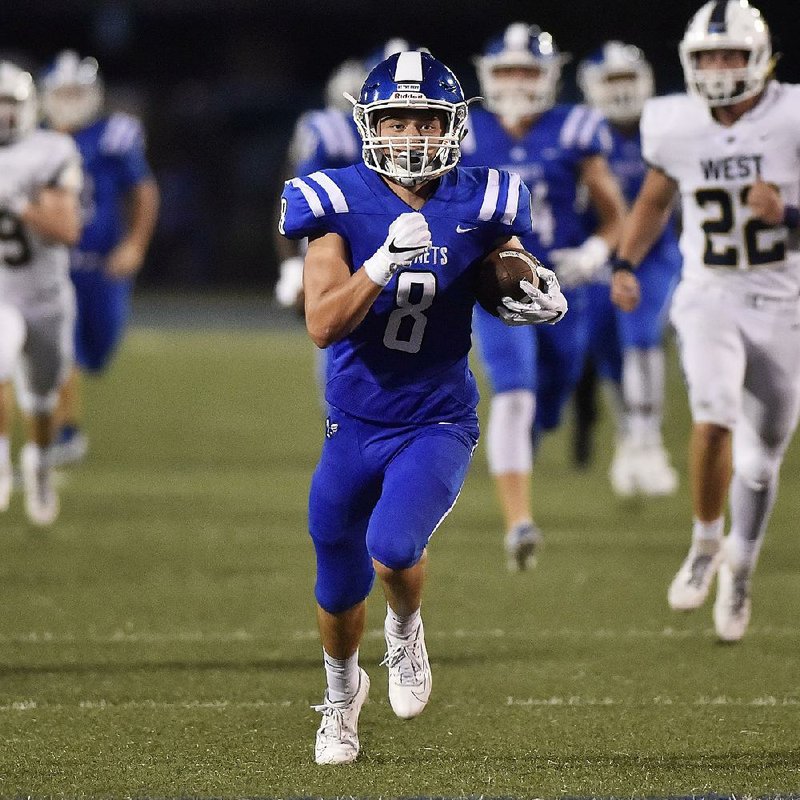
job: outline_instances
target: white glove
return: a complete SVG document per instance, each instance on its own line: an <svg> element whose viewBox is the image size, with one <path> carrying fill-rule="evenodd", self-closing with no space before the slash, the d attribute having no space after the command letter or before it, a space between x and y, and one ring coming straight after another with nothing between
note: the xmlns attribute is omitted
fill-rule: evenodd
<svg viewBox="0 0 800 800"><path fill-rule="evenodd" d="M509 297L503 298L503 304L498 307L498 314L505 324L509 326L530 325L544 322L555 324L566 314L568 307L566 299L561 291L558 280L552 271L542 266L537 266L536 271L538 278L546 284L544 292L536 288L527 280L520 281L520 286L530 300L516 301Z"/></svg>
<svg viewBox="0 0 800 800"><path fill-rule="evenodd" d="M608 261L610 254L610 248L602 237L594 235L586 239L581 246L574 248L563 248L550 251L549 258L555 267L561 284L568 289L590 281L600 269Z"/></svg>
<svg viewBox="0 0 800 800"><path fill-rule="evenodd" d="M426 253L432 245L431 235L425 218L420 212L409 212L400 215L391 223L386 240L376 253L364 262L364 268L369 278L379 286L385 286L399 267L408 265L416 258Z"/></svg>
<svg viewBox="0 0 800 800"><path fill-rule="evenodd" d="M296 305L303 288L303 268L304 262L302 257L297 256L288 258L281 263L279 277L274 289L276 299L281 306L291 308Z"/></svg>

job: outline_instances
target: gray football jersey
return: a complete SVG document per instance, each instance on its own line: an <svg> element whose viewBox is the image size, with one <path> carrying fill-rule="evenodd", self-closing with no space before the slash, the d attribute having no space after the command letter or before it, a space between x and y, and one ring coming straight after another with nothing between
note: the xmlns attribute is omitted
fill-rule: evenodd
<svg viewBox="0 0 800 800"><path fill-rule="evenodd" d="M82 185L81 155L71 137L54 131L36 130L14 143L0 147L0 298L25 310L59 305L72 294L69 276L69 250L67 246L44 239L23 222L6 204L20 195L33 200L39 191L48 187L63 187L79 192Z"/></svg>

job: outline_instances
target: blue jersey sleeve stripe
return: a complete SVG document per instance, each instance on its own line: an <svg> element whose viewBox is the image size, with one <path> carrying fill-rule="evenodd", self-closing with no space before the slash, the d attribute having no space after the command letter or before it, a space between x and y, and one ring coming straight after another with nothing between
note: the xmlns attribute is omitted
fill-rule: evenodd
<svg viewBox="0 0 800 800"><path fill-rule="evenodd" d="M491 220L496 210L500 187L500 172L496 169L490 168L488 171L487 184L478 218L481 221L487 221Z"/></svg>
<svg viewBox="0 0 800 800"><path fill-rule="evenodd" d="M602 117L599 112L595 110L590 110L586 118L583 122L578 137L578 144L583 148L589 147L602 121Z"/></svg>
<svg viewBox="0 0 800 800"><path fill-rule="evenodd" d="M520 186L520 176L516 173L511 173L506 203L501 222L506 225L511 225L515 219L519 202Z"/></svg>
<svg viewBox="0 0 800 800"><path fill-rule="evenodd" d="M579 106L575 106L568 114L563 124L560 134L560 145L565 148L570 148L574 146L581 123L586 114L586 107Z"/></svg>
<svg viewBox="0 0 800 800"><path fill-rule="evenodd" d="M325 212L319 198L313 189L305 182L299 178L295 178L288 182L298 189L299 189L315 217L319 218L325 216Z"/></svg>
<svg viewBox="0 0 800 800"><path fill-rule="evenodd" d="M605 154L608 156L613 152L614 144L612 133L607 125L604 124L600 126L598 133L601 145Z"/></svg>
<svg viewBox="0 0 800 800"><path fill-rule="evenodd" d="M325 192L333 208L336 213L347 213L349 209L343 192L329 176L322 172L314 172L308 177L320 186Z"/></svg>

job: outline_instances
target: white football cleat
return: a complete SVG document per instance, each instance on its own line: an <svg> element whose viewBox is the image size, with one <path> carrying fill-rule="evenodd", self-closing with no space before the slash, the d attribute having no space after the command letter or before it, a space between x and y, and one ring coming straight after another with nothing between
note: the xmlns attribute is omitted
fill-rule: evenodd
<svg viewBox="0 0 800 800"><path fill-rule="evenodd" d="M387 648L387 652L381 664L388 667L388 690L390 703L395 715L403 719L410 719L419 715L424 709L430 697L432 685L432 674L425 644L422 619L411 634L406 638L397 637L384 630Z"/></svg>
<svg viewBox="0 0 800 800"><path fill-rule="evenodd" d="M640 492L647 496L666 496L676 493L678 486L678 475L675 469L671 466L668 453L660 443L645 445L639 452L637 458L638 466L636 478Z"/></svg>
<svg viewBox="0 0 800 800"><path fill-rule="evenodd" d="M674 610L686 611L698 608L703 604L708 594L710 586L719 566L722 556L721 543L716 541L693 542L687 556L673 580L668 591L668 598L669 606Z"/></svg>
<svg viewBox="0 0 800 800"><path fill-rule="evenodd" d="M724 642L737 642L744 636L750 620L751 612L750 589L750 575L748 570L733 571L726 561L723 561L719 568L716 597L713 610L713 616L715 628L718 638Z"/></svg>
<svg viewBox="0 0 800 800"><path fill-rule="evenodd" d="M13 486L13 471L11 461L2 461L0 464L0 513L5 511L9 508L11 494Z"/></svg>
<svg viewBox="0 0 800 800"><path fill-rule="evenodd" d="M22 475L25 505L25 510L30 522L38 526L48 526L54 523L58 516L60 508L59 499L54 484L52 471L46 460L42 458L40 447L29 443L24 445L20 453L20 463Z"/></svg>
<svg viewBox="0 0 800 800"><path fill-rule="evenodd" d="M506 534L504 542L508 568L512 571L523 571L534 566L536 562L536 552L541 546L543 539L541 532L533 522L527 522L516 525Z"/></svg>
<svg viewBox="0 0 800 800"><path fill-rule="evenodd" d="M617 443L612 461L609 470L609 478L613 492L620 497L631 497L637 492L637 474L639 469L637 456L639 448L629 439L621 439Z"/></svg>
<svg viewBox="0 0 800 800"><path fill-rule="evenodd" d="M311 708L322 713L322 720L316 734L315 747L315 762L322 765L352 763L357 758L360 748L358 734L358 719L362 707L367 701L370 685L369 677L363 668L359 668L359 686L354 696L348 700L337 702L329 701L327 690L323 702Z"/></svg>

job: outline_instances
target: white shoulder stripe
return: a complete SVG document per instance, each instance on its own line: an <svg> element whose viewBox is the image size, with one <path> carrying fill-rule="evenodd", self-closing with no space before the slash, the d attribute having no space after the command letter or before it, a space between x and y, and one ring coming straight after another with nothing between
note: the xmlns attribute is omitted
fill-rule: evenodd
<svg viewBox="0 0 800 800"><path fill-rule="evenodd" d="M323 217L325 214L323 207L317 195L311 187L300 178L295 178L289 181L289 183L299 189L312 211L315 217Z"/></svg>
<svg viewBox="0 0 800 800"><path fill-rule="evenodd" d="M520 182L520 177L517 173L511 172L506 204L502 220L502 224L510 225L515 219L519 202Z"/></svg>
<svg viewBox="0 0 800 800"><path fill-rule="evenodd" d="M341 190L331 178L322 172L317 171L308 176L323 188L331 202L335 212L340 213L347 213L349 210L345 197Z"/></svg>
<svg viewBox="0 0 800 800"><path fill-rule="evenodd" d="M596 110L591 110L588 114L582 125L578 138L578 142L583 148L588 147L602 120L602 115Z"/></svg>
<svg viewBox="0 0 800 800"><path fill-rule="evenodd" d="M562 126L559 139L562 147L568 148L574 145L580 125L586 113L586 108L582 106L576 106L571 109Z"/></svg>
<svg viewBox="0 0 800 800"><path fill-rule="evenodd" d="M487 184L481 208L479 214L479 221L487 221L491 219L495 211L499 194L499 189L500 175L497 169L489 169Z"/></svg>

